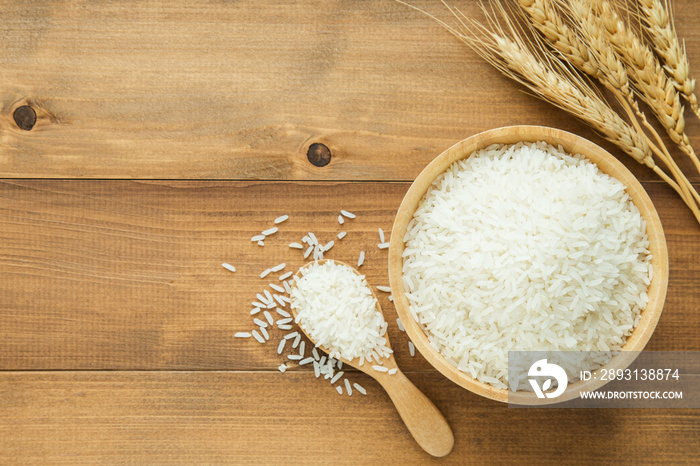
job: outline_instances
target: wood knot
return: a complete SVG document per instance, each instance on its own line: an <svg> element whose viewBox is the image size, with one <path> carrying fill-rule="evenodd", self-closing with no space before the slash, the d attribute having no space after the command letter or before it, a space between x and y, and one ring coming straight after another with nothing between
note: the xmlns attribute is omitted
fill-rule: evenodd
<svg viewBox="0 0 700 466"><path fill-rule="evenodd" d="M314 143L309 146L307 153L307 158L311 164L318 167L322 167L327 165L330 163L332 155L330 149L326 145L319 143Z"/></svg>
<svg viewBox="0 0 700 466"><path fill-rule="evenodd" d="M35 126L37 119L37 113L31 106L27 105L23 105L14 110L13 117L15 122L20 129L24 130L29 131Z"/></svg>

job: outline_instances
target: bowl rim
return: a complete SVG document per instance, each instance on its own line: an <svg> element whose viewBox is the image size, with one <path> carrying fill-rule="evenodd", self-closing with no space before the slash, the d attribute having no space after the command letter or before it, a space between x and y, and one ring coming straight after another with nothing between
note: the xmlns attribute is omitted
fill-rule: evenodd
<svg viewBox="0 0 700 466"><path fill-rule="evenodd" d="M423 169L407 191L397 212L392 229L389 250L389 275L394 305L410 339L418 350L429 363L450 380L477 394L496 401L530 405L561 403L578 397L580 392L597 389L607 383L594 377L587 381L578 381L569 385L563 394L555 399L538 399L532 392L510 392L473 379L456 368L431 346L423 330L410 314L403 284L402 273L404 244L403 239L408 225L419 203L436 177L445 171L452 163L493 144L508 144L543 141L557 147L561 146L568 153L579 154L596 164L601 171L621 181L646 222L654 275L647 291L649 301L637 325L618 355L614 356L609 363L593 373L606 369L624 369L631 364L650 339L662 312L668 285L668 255L665 237L659 216L649 196L639 181L620 161L600 146L578 135L555 128L540 126L522 125L496 128L475 134L453 145L439 155Z"/></svg>

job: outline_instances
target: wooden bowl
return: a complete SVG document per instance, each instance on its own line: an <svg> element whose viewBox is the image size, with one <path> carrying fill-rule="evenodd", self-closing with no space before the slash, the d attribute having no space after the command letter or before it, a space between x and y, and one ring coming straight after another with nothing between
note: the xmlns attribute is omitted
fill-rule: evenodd
<svg viewBox="0 0 700 466"><path fill-rule="evenodd" d="M668 256L665 238L660 220L651 200L640 183L625 166L605 150L593 143L576 135L553 128L534 126L513 126L491 130L474 135L454 145L441 154L420 173L406 194L399 209L393 226L389 251L389 264L390 282L395 306L409 336L422 355L444 375L457 384L475 393L497 401L524 404L540 404L557 403L578 397L581 390L593 390L606 384L594 376L588 381L579 381L569 385L564 393L555 399L539 399L531 392L509 392L475 380L453 366L437 351L432 348L426 335L420 326L411 316L402 278L404 239L407 227L419 203L434 180L454 162L467 157L474 152L494 144L512 144L523 141L528 142L543 141L555 146L561 145L566 152L583 155L596 164L601 171L621 181L646 222L654 275L648 290L649 301L637 326L618 355L614 357L604 368L624 369L634 360L635 354L626 352L637 352L643 349L654 331L662 311L668 285Z"/></svg>

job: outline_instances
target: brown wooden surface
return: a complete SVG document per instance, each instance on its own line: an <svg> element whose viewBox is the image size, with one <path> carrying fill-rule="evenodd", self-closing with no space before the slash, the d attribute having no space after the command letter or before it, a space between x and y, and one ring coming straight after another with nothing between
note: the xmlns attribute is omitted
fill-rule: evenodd
<svg viewBox="0 0 700 466"><path fill-rule="evenodd" d="M354 371L350 377L368 388L368 396L342 397L302 367L281 375L274 345L232 338L235 332L251 329L250 307L263 269L286 260L289 269L302 263L299 252L285 247L311 229L327 240L340 229L335 217L342 207L359 215L342 227L348 234L327 256L353 263L362 248L368 255L362 270L373 285L388 284L387 251L377 250L377 227L389 232L398 206L411 181L427 163L450 145L478 131L511 124L542 124L569 130L600 143L600 139L576 121L519 91L427 19L390 1L191 2L157 0L150 2L3 1L0 25L0 405L0 464L346 463L422 464L432 460L412 440L386 394L366 375ZM441 462L535 464L586 462L691 463L700 455L700 414L695 410L514 410L467 392L438 374L419 354L412 358L386 295L379 292L398 364L444 413L456 436L455 451ZM623 156L624 163L642 180L659 212L669 245L670 277L667 303L648 350L700 350L700 228L672 190ZM677 0L677 25L696 70L700 65L700 19L691 0ZM325 143L333 153L330 165L319 168L307 162L306 151L312 142ZM292 218L260 249L249 240L285 212ZM39 120L29 132L18 128L12 111L26 103L35 108ZM700 146L700 122L686 111L691 142ZM239 268L234 275L220 267L224 260ZM465 13L475 12L475 2L463 2Z"/></svg>
<svg viewBox="0 0 700 466"><path fill-rule="evenodd" d="M439 152L471 134L495 127L518 124L538 124L558 127L592 138L594 133L549 105L526 96L437 25L420 14L390 0L372 1L310 0L297 1L189 2L162 0L149 2L3 1L0 25L0 171L6 177L182 179L340 179L411 180ZM700 27L692 0L675 1L678 32L685 41L691 63L700 64ZM307 146L315 142L327 143L335 160L323 170L306 163ZM39 119L32 132L18 129L12 118L13 110L27 102L36 108ZM466 14L478 14L476 0L459 1ZM445 17L438 1L415 2ZM654 180L656 175L630 161L638 176ZM686 125L692 138L700 137L700 124Z"/></svg>

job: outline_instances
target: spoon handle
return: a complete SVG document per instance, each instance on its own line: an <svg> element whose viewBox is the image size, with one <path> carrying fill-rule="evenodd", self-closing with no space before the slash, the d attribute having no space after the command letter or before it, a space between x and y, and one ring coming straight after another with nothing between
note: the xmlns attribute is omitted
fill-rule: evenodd
<svg viewBox="0 0 700 466"><path fill-rule="evenodd" d="M390 397L403 421L418 444L428 453L437 457L443 457L451 452L454 444L453 434L445 418L431 401L399 370L395 375L383 375L377 378L378 382L382 385Z"/></svg>

